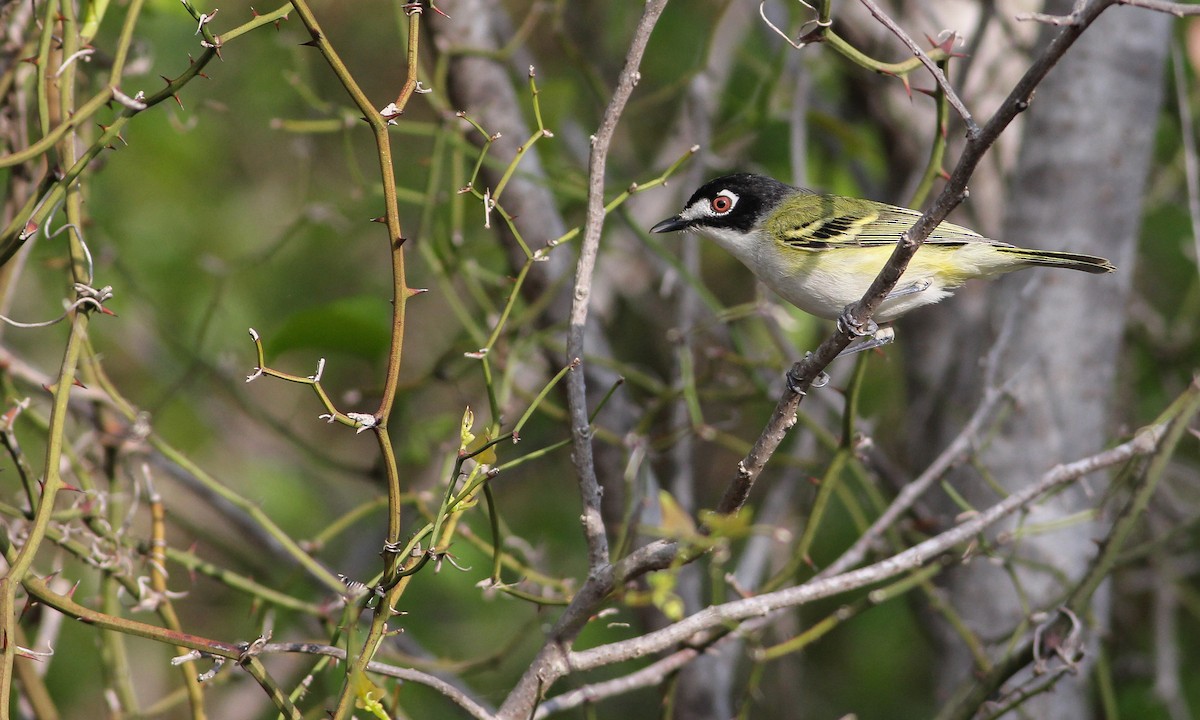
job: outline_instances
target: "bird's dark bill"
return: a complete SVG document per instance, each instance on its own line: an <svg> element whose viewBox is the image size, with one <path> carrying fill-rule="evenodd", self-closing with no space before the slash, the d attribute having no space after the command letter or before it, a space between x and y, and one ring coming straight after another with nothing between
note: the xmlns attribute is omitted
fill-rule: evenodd
<svg viewBox="0 0 1200 720"><path fill-rule="evenodd" d="M659 222L649 230L653 233L660 233L677 231L686 228L688 223L677 215Z"/></svg>

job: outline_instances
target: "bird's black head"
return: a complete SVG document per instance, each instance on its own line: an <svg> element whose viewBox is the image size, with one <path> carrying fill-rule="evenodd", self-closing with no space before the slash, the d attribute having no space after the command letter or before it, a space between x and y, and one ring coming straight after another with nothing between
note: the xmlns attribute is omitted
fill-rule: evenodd
<svg viewBox="0 0 1200 720"><path fill-rule="evenodd" d="M700 187L690 198L681 213L658 223L651 228L651 232L659 233L695 228L725 228L748 233L765 213L798 189L766 176L747 173L738 173L717 178Z"/></svg>

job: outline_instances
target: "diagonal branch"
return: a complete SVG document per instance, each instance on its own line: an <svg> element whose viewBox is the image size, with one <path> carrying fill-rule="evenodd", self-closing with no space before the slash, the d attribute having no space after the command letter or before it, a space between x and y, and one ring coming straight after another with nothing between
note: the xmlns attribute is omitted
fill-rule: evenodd
<svg viewBox="0 0 1200 720"><path fill-rule="evenodd" d="M954 170L935 202L899 240L891 256L860 301L848 309L850 316L862 327L896 285L914 254L929 235L968 194L967 183L983 156L1014 118L1029 107L1036 87L1076 40L1106 8L1118 4L1119 0L1093 0L1078 11L1075 23L1062 27L1026 72L988 122L976 136L969 138ZM797 363L788 371L788 385L760 436L746 457L739 463L737 472L718 509L721 513L737 513L744 504L757 478L793 423L797 409L804 395L823 371L854 338L840 322L838 329L813 352Z"/></svg>
<svg viewBox="0 0 1200 720"><path fill-rule="evenodd" d="M1069 484L1088 474L1156 451L1170 424L1169 420L1146 428L1130 441L1075 462L1059 466L1046 473L1036 482L977 514L955 527L877 563L833 577L813 580L802 585L710 607L662 629L639 637L569 654L567 662L574 671L588 670L662 651L687 641L697 634L735 622L765 615L781 608L797 606L880 582L920 567L939 555L969 540L997 521L1028 506L1050 491Z"/></svg>

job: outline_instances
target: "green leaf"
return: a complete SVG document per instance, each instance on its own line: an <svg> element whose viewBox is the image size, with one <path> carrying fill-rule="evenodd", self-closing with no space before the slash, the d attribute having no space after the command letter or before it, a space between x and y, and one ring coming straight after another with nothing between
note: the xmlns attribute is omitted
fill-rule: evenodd
<svg viewBox="0 0 1200 720"><path fill-rule="evenodd" d="M683 618L685 610L683 600L675 591L677 584L676 572L658 572L647 575L647 581L650 588L651 601L670 621L677 621Z"/></svg>
<svg viewBox="0 0 1200 720"><path fill-rule="evenodd" d="M472 429L474 424L474 417L473 412L469 406L465 408L460 427L460 441L459 454L462 455L467 453L470 446L475 439Z"/></svg>
<svg viewBox="0 0 1200 720"><path fill-rule="evenodd" d="M682 508L670 493L664 490L659 490L659 501L662 518L661 528L665 537L680 539L690 538L696 535L696 526L690 514Z"/></svg>

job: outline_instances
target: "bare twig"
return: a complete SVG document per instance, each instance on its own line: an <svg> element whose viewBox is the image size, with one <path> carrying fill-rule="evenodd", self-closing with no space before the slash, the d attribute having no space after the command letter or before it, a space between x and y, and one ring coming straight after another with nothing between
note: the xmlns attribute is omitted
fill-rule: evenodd
<svg viewBox="0 0 1200 720"><path fill-rule="evenodd" d="M793 607L876 583L922 566L935 557L968 540L999 520L1031 504L1048 492L1071 483L1090 473L1154 452L1167 429L1166 422L1146 428L1130 441L1083 459L1054 468L1035 482L953 528L873 565L832 577L813 580L805 584L708 608L662 629L639 637L569 654L566 662L575 671L587 670L665 650L700 633L726 624L760 616L785 607Z"/></svg>
<svg viewBox="0 0 1200 720"><path fill-rule="evenodd" d="M1180 18L1200 14L1200 5L1189 3L1170 2L1169 0L1116 0L1117 4L1141 8L1173 15ZM1067 26L1076 24L1079 20L1081 12L1078 8L1068 15L1056 15L1037 12L1030 12L1020 13L1015 16L1018 21L1033 21L1055 26Z"/></svg>
<svg viewBox="0 0 1200 720"><path fill-rule="evenodd" d="M1113 524L1111 531L1100 545L1100 551L1085 574L1068 593L1062 607L1077 615L1085 612L1098 588L1110 578L1126 542L1144 521L1150 498L1154 495L1178 445L1200 409L1200 379L1194 379L1190 386L1160 416L1150 428L1154 431L1156 450L1145 470L1141 472L1132 495ZM1036 659L1032 639L1028 638L994 663L986 672L974 674L964 680L938 714L938 718L948 720L972 718L982 703L999 691L1003 684Z"/></svg>
<svg viewBox="0 0 1200 720"><path fill-rule="evenodd" d="M366 666L367 672L412 682L427 686L451 700L476 720L492 720L493 716L492 712L480 702L452 684L436 676L411 668L407 668L371 660ZM258 650L258 655L292 653L327 656L343 661L347 658L345 648L316 643L267 643Z"/></svg>
<svg viewBox="0 0 1200 720"><path fill-rule="evenodd" d="M535 720L540 720L552 714L572 709L585 704L627 693L636 689L661 685L665 679L677 672L700 655L700 651L693 648L683 648L641 669L622 677L577 688L550 699L540 704L534 716Z"/></svg>
<svg viewBox="0 0 1200 720"><path fill-rule="evenodd" d="M435 41L451 57L448 81L451 98L457 106L476 109L481 122L501 137L487 142L489 156L511 167L520 154L520 171L510 175L503 197L504 209L545 243L536 251L540 259L530 265L528 247L509 223L496 223L497 233L504 246L513 274L525 273L525 282L519 285L525 301L546 309L537 315L537 325L558 335L568 325L572 302L571 289L563 280L571 277L574 258L567 252L554 250L569 234L536 145L524 149L520 143L534 134L524 117L523 101L514 90L508 65L503 61L502 39L512 34L502 8L489 0L448 0L441 4L456 21L433 22ZM626 393L612 393L596 423L622 434L642 415ZM619 374L606 364L589 362L574 372L584 372L593 403L603 394L597 388L609 388L620 381ZM618 469L624 465L623 447L601 443L594 448L598 479L620 477ZM584 346L590 357L613 357L606 329L598 323L585 324ZM604 484L604 510L610 526L622 506L620 483ZM487 187L499 187L506 169L486 163L478 170ZM559 348L545 349L547 367L561 367L561 342Z"/></svg>
<svg viewBox="0 0 1200 720"><path fill-rule="evenodd" d="M637 27L616 88L603 116L599 129L593 137L589 163L588 199L584 236L577 265L567 341L567 362L575 362L584 358L584 330L588 314L592 279L605 217L605 170L610 143L623 110L640 77L639 66L652 30L666 4L666 0L656 0L648 4ZM589 570L593 571L609 563L607 537L601 513L601 493L593 459L590 416L587 404L585 375L574 372L567 380L569 406L572 425L574 460L579 479L584 506L582 519L589 552Z"/></svg>
<svg viewBox="0 0 1200 720"><path fill-rule="evenodd" d="M1007 386L989 389L980 405L956 437L919 477L904 486L890 505L875 521L841 556L818 574L817 579L833 577L853 567L863 560L872 545L935 483L939 480L955 465L962 462L1003 401L1009 397Z"/></svg>
<svg viewBox="0 0 1200 720"><path fill-rule="evenodd" d="M1119 4L1162 12L1180 17L1200 14L1200 5L1189 3L1170 2L1166 0L1118 0Z"/></svg>
<svg viewBox="0 0 1200 720"><path fill-rule="evenodd" d="M577 472L583 504L582 520L588 547L588 580L556 624L546 644L510 693L498 714L502 718L527 718L535 707L540 690L569 670L562 662L567 646L613 586L613 569L609 562L608 540L601 512L601 492L594 466L590 415L587 405L584 373L572 373L567 379L567 392L572 428L573 458ZM589 164L587 215L575 279L567 342L568 363L583 358L591 285L605 213L604 180L608 149L621 114L640 76L638 69L652 30L666 5L666 0L651 0L647 4L635 30L618 83L592 142Z"/></svg>
<svg viewBox="0 0 1200 720"><path fill-rule="evenodd" d="M943 71L898 24L885 13L871 0L859 0L874 17L900 39L921 62L932 75L945 94L947 99L959 114L966 126L968 139L974 139L980 134L980 129L971 114L957 94Z"/></svg>

